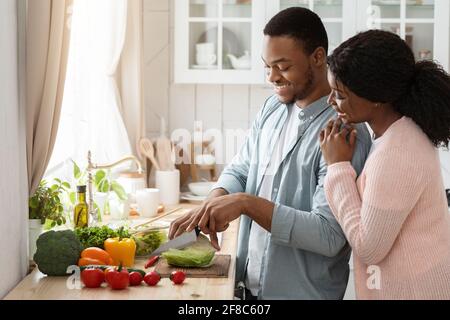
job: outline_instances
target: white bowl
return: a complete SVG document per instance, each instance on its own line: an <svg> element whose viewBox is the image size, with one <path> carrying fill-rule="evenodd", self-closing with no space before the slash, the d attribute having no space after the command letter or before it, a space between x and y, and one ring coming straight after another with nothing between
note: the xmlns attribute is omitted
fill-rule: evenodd
<svg viewBox="0 0 450 320"><path fill-rule="evenodd" d="M188 187L193 194L199 196L208 196L212 189L215 183L213 182L195 182L193 183L189 183Z"/></svg>
<svg viewBox="0 0 450 320"><path fill-rule="evenodd" d="M197 155L196 158L196 164L201 165L215 165L216 163L216 161L215 157L209 154L204 154L206 155Z"/></svg>

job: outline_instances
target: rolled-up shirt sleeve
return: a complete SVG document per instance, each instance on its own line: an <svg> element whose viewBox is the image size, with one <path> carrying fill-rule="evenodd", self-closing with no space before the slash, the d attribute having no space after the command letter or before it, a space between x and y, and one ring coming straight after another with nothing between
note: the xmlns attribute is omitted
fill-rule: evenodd
<svg viewBox="0 0 450 320"><path fill-rule="evenodd" d="M271 235L273 241L280 244L309 251L329 257L336 256L346 244L346 239L340 227L336 221L329 207L324 194L323 186L320 186L316 192L314 198L314 209L310 212L298 210L287 206L276 203L273 213Z"/></svg>
<svg viewBox="0 0 450 320"><path fill-rule="evenodd" d="M218 181L214 186L213 189L222 189L226 190L228 194L238 193L240 192L244 192L246 183L246 180L242 178L242 176L238 174L236 174L236 171L230 170L230 173L222 173Z"/></svg>

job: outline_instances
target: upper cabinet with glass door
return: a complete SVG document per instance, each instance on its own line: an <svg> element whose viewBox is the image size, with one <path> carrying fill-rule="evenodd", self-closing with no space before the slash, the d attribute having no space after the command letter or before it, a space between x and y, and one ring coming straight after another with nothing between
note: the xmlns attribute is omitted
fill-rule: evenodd
<svg viewBox="0 0 450 320"><path fill-rule="evenodd" d="M377 29L381 29L396 33L409 44L417 60L430 59L438 61L447 70L449 70L449 59L450 53L449 49L450 29L449 19L450 11L450 1L444 0L358 0L358 13L358 30Z"/></svg>
<svg viewBox="0 0 450 320"><path fill-rule="evenodd" d="M268 0L268 19L280 11L292 7L302 7L307 8L315 12L322 20L327 31L329 42L329 54L340 44L346 39L355 34L356 28L356 6L357 0Z"/></svg>
<svg viewBox="0 0 450 320"><path fill-rule="evenodd" d="M238 84L265 83L263 64L261 60L263 29L268 20L280 11L289 7L302 7L309 8L320 16L328 33L330 53L341 43L359 31L376 28L398 33L411 47L417 59L435 59L449 71L450 51L449 47L450 37L450 0L175 0L175 52L174 59L175 83L223 83Z"/></svg>
<svg viewBox="0 0 450 320"><path fill-rule="evenodd" d="M260 83L264 78L264 72L261 60L261 51L265 14L265 1L261 0L176 0L175 9L175 83Z"/></svg>

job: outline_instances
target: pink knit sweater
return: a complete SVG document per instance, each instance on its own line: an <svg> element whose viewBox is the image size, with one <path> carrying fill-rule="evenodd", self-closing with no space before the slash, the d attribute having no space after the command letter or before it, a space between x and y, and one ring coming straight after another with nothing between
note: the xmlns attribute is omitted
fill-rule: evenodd
<svg viewBox="0 0 450 320"><path fill-rule="evenodd" d="M327 199L353 250L356 294L358 299L450 299L450 220L441 172L438 153L421 129L409 118L403 117L392 125L385 133L379 145L369 157L359 178L356 181L356 173L349 162L336 163L330 166L325 181L325 188Z"/></svg>

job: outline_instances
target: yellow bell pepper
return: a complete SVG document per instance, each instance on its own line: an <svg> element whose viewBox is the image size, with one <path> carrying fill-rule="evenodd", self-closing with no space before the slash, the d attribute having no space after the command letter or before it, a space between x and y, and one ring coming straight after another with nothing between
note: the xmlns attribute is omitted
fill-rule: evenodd
<svg viewBox="0 0 450 320"><path fill-rule="evenodd" d="M125 267L134 267L134 261L136 249L136 244L134 240L129 238L122 238L118 237L116 238L110 238L104 241L104 245L105 249L109 254L113 260L113 265L117 266L121 264Z"/></svg>

